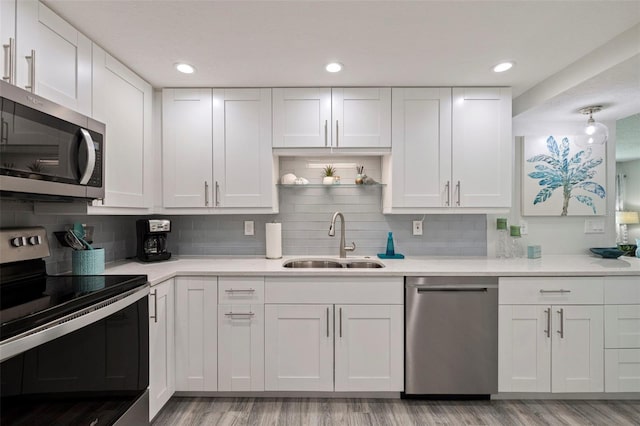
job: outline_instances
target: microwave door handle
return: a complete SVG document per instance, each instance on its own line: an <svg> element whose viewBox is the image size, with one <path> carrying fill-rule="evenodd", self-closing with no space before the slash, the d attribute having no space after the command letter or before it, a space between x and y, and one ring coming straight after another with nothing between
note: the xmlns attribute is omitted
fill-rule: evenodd
<svg viewBox="0 0 640 426"><path fill-rule="evenodd" d="M87 152L86 157L86 165L85 169L81 172L81 176L79 182L82 185L86 185L90 179L93 173L95 167L96 161L96 157L94 144L92 139L89 133L86 129L80 129L81 139L81 144L84 144Z"/></svg>

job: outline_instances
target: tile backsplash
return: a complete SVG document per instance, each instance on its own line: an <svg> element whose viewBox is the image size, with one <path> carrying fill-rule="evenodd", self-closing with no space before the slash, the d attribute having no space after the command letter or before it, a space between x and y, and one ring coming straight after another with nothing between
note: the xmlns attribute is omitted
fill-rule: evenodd
<svg viewBox="0 0 640 426"><path fill-rule="evenodd" d="M172 220L172 231L169 235L169 250L175 255L246 255L260 256L265 254L265 223L273 221L282 222L283 255L338 255L341 226L338 222L335 237L328 237L329 224L334 211L341 211L345 216L347 244L355 242L357 246L354 256L374 255L385 251L388 231L393 232L396 252L408 255L436 255L481 256L487 254L486 215L425 215L422 236L412 236L412 221L424 219L422 215L382 215L381 210L382 186L363 186L353 187L337 186L279 188L280 213L273 215L162 216ZM60 246L52 232L60 231L73 222L80 222L94 227L94 246L106 248L106 262L133 257L136 249L135 226L136 216L98 216L34 215L32 204L3 200L0 204L0 227L25 226L45 226L50 240L51 256L46 259L48 273L63 273L71 270L71 249ZM292 173L316 183L321 182L319 164L336 164L343 184L353 182L356 173L352 163L365 164L365 173L380 182L380 158L376 157L313 159L283 157L280 164L281 174ZM243 234L245 220L255 221L255 235L247 236Z"/></svg>

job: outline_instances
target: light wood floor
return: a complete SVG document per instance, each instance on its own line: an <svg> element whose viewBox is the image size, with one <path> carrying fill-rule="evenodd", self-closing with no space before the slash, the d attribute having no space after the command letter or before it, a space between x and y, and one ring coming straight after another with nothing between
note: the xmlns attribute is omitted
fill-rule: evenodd
<svg viewBox="0 0 640 426"><path fill-rule="evenodd" d="M592 425L640 425L640 400L630 401L543 401L539 400L507 401L502 400L488 401L434 401L387 399L332 399L310 398L195 398L173 397L153 421L153 426L212 425L396 425Z"/></svg>

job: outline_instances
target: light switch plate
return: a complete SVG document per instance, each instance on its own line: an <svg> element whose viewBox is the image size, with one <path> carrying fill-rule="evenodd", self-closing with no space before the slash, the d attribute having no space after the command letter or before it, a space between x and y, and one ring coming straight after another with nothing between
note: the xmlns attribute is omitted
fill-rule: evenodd
<svg viewBox="0 0 640 426"><path fill-rule="evenodd" d="M419 220L415 220L414 222L413 220L413 234L414 236L418 236L423 235L423 222Z"/></svg>
<svg viewBox="0 0 640 426"><path fill-rule="evenodd" d="M244 235L247 236L253 236L254 234L254 221L244 221Z"/></svg>
<svg viewBox="0 0 640 426"><path fill-rule="evenodd" d="M584 234L603 233L605 232L604 220L600 219L586 219L585 222L584 229Z"/></svg>
<svg viewBox="0 0 640 426"><path fill-rule="evenodd" d="M520 229L521 235L527 235L528 233L528 224L526 221L522 220L521 222L520 220Z"/></svg>

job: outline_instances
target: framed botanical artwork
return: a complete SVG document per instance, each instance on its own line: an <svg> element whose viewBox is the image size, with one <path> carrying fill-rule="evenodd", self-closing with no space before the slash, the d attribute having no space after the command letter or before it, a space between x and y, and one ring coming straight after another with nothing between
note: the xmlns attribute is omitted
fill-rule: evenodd
<svg viewBox="0 0 640 426"><path fill-rule="evenodd" d="M525 137L523 149L522 180L522 214L528 216L593 216L606 215L606 145L579 145L574 142L572 136Z"/></svg>

